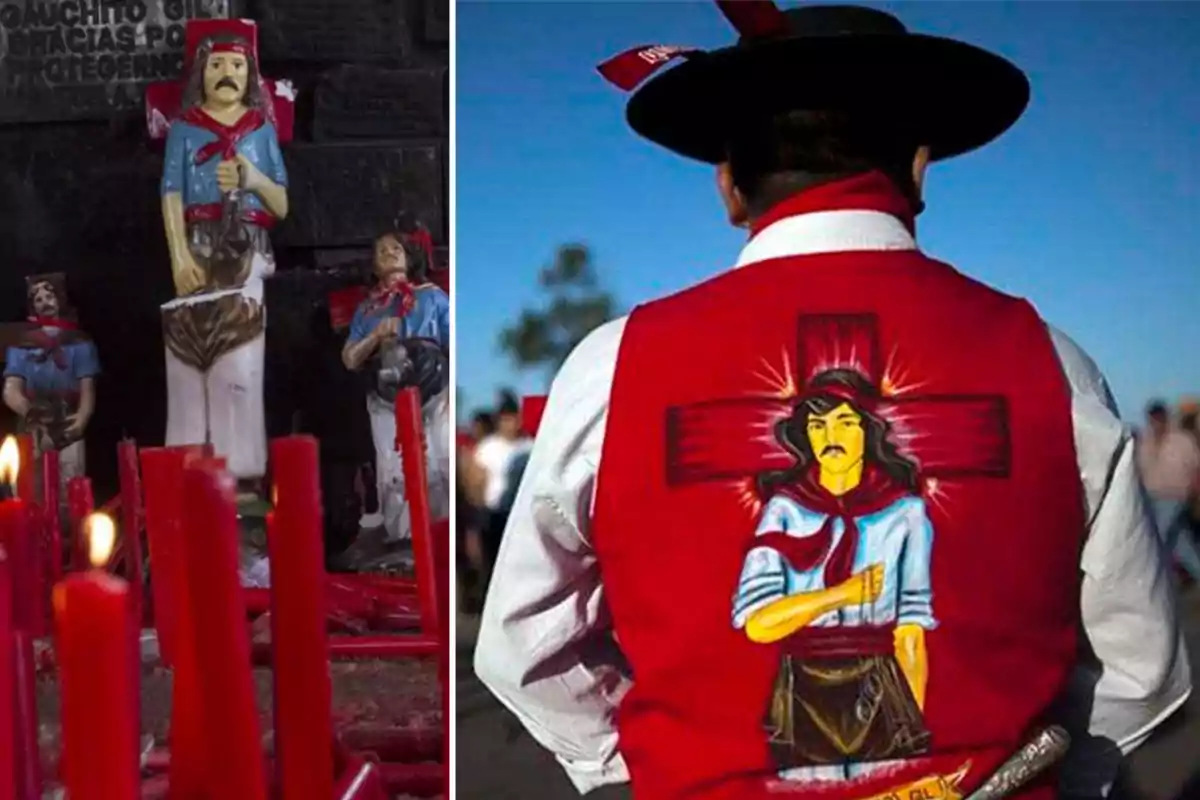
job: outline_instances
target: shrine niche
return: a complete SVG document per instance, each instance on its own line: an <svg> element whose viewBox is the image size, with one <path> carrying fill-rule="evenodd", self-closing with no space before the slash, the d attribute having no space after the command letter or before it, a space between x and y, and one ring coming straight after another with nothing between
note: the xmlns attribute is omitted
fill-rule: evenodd
<svg viewBox="0 0 1200 800"><path fill-rule="evenodd" d="M288 212L287 173L279 143L290 139L294 93L286 82L265 80L259 72L256 26L245 19L189 22L182 83L152 85L147 94L147 121L152 137L166 139L161 191L163 221L177 298L161 306L167 369L167 445L212 444L240 480L261 479L266 467L266 435L263 389L266 315L262 282L276 270L269 232Z"/></svg>

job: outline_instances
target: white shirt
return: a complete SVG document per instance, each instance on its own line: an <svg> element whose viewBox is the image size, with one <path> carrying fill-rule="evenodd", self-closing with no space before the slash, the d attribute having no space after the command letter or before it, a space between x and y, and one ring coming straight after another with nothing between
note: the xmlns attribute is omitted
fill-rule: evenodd
<svg viewBox="0 0 1200 800"><path fill-rule="evenodd" d="M493 434L483 439L477 446L474 454L477 462L485 471L487 478L484 495L484 501L487 509L496 510L508 488L509 468L513 458L526 452L533 444L527 439L512 440Z"/></svg>
<svg viewBox="0 0 1200 800"><path fill-rule="evenodd" d="M626 318L599 327L575 350L557 375L503 540L487 600L475 653L475 670L484 683L557 758L581 793L629 779L619 748L613 714L629 684L628 669L614 648L604 646L611 628L596 558L589 543L590 511L602 448L610 393ZM1048 329L1072 392L1072 422L1089 529L1082 554L1081 614L1083 629L1095 657L1081 657L1070 682L1065 706L1081 717L1063 773L1063 790L1083 794L1107 794L1122 756L1143 743L1152 731L1185 702L1191 691L1190 669L1176 614L1174 591L1139 482L1131 433L1120 421L1107 384L1091 359L1063 333ZM761 232L743 249L738 267L781 256L847 251L916 249L916 242L896 218L873 211L826 211L782 219Z"/></svg>

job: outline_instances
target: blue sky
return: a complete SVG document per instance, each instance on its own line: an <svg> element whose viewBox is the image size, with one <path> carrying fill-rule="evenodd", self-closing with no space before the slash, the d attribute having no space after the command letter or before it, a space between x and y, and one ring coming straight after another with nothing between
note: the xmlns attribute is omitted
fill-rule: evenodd
<svg viewBox="0 0 1200 800"><path fill-rule="evenodd" d="M911 29L965 39L1006 55L1029 73L1034 87L1030 109L1019 124L991 147L931 168L919 241L926 251L1007 292L1031 298L1045 317L1074 337L1104 369L1127 419L1137 419L1147 398L1200 392L1200 69L1200 4L1180 2L1027 2L874 3L899 15ZM600 79L593 66L632 45L658 43L714 47L732 42L733 33L714 5L706 2L514 2L459 0L457 7L457 176L456 279L457 373L466 409L491 401L495 387L508 384L528 392L545 388L543 375L516 373L496 348L497 331L526 305L540 300L535 277L561 243L580 241L591 247L603 279L625 307L685 287L733 263L744 236L726 225L712 185L711 169L674 156L634 137L623 121L624 95Z"/></svg>

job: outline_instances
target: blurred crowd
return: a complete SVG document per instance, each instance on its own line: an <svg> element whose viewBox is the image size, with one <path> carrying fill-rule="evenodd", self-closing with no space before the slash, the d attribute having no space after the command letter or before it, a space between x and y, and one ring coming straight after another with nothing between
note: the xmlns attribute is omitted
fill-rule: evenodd
<svg viewBox="0 0 1200 800"><path fill-rule="evenodd" d="M1200 400L1188 399L1181 401L1173 410L1165 401L1157 400L1148 404L1144 428L1138 434L1137 448L1138 462L1151 508L1166 549L1171 554L1186 583L1200 583L1200 443Z"/></svg>
<svg viewBox="0 0 1200 800"><path fill-rule="evenodd" d="M457 466L457 541L460 596L460 609L467 613L476 613L481 609L492 567L497 557L504 530L532 447L532 438L523 430L520 401L512 391L502 391L493 409L476 411L472 416L469 429L459 434Z"/></svg>

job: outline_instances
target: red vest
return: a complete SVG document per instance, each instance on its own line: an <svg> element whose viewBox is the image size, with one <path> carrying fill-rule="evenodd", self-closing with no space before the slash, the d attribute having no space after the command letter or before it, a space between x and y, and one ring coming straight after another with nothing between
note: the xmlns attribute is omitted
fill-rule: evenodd
<svg viewBox="0 0 1200 800"><path fill-rule="evenodd" d="M594 511L594 540L617 638L632 667L634 684L618 710L619 743L637 800L818 796L833 798L958 798L975 790L1043 724L1075 661L1079 605L1079 555L1085 523L1070 412L1070 391L1044 325L1030 305L990 289L915 251L883 250L783 257L746 266L634 311L624 332L612 393ZM770 219L802 212L844 208L902 212L902 200L879 178L864 178L824 187L786 202ZM1027 787L1021 797L1052 797L1052 775Z"/></svg>

